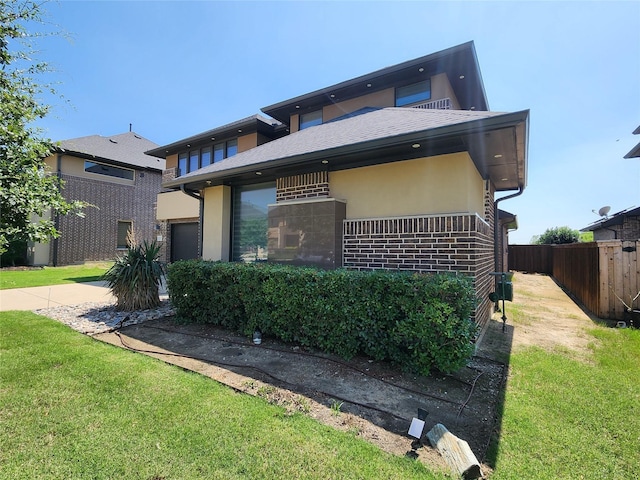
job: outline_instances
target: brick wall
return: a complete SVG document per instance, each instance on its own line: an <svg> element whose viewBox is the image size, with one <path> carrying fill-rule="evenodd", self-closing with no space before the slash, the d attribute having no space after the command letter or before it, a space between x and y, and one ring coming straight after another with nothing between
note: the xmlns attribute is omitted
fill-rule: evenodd
<svg viewBox="0 0 640 480"><path fill-rule="evenodd" d="M135 185L124 185L81 177L62 175L65 185L63 191L65 198L85 201L96 206L86 208L84 218L73 215L60 216L60 229L61 237L56 241L50 242L50 261L53 262L54 256L53 250L57 243L57 265L75 264L90 261L112 260L118 255L117 244L117 221L132 221L137 241L154 241L160 231L156 231L156 198L161 182L161 173L150 171L136 171Z"/></svg>
<svg viewBox="0 0 640 480"><path fill-rule="evenodd" d="M323 197L329 197L329 192L328 171L316 172L285 177L277 179L276 184L276 201L279 202L289 200L296 200Z"/></svg>
<svg viewBox="0 0 640 480"><path fill-rule="evenodd" d="M493 305L487 297L494 289L494 278L489 274L494 271L494 243L493 236L495 187L488 181L485 190L483 215L444 215L375 219L365 219L345 220L343 224L343 267L361 270L383 269L422 272L458 272L472 277L478 300L478 304L474 313L474 319L481 328L485 326L493 310ZM278 179L276 183L276 202L329 196L328 172L316 172L309 174L297 175Z"/></svg>
<svg viewBox="0 0 640 480"><path fill-rule="evenodd" d="M343 267L361 270L383 269L422 272L457 272L471 276L480 302L475 311L475 321L483 327L490 315L491 305L487 297L493 286L493 279L489 274L493 269L493 236L491 226L477 215L444 215L397 218L345 220L343 226Z"/></svg>
<svg viewBox="0 0 640 480"><path fill-rule="evenodd" d="M627 241L632 241L640 239L640 217L637 216L633 217L625 217L622 227L622 231L621 236L617 237Z"/></svg>

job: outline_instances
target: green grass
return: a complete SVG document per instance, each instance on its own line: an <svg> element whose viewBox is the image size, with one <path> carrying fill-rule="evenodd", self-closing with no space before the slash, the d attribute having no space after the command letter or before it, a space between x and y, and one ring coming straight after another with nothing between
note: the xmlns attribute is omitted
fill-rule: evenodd
<svg viewBox="0 0 640 480"><path fill-rule="evenodd" d="M79 478L106 479L256 479L441 478L416 461L387 454L350 434L334 430L298 413L289 415L284 410L261 399L238 393L206 377L185 371L157 360L104 344L75 332L56 322L27 312L2 312L0 318L0 479L46 479Z"/></svg>
<svg viewBox="0 0 640 480"><path fill-rule="evenodd" d="M111 263L93 264L62 267L45 267L41 269L19 270L8 270L4 269L0 271L0 290L5 289L42 286L73 283L94 281L99 280L111 265Z"/></svg>
<svg viewBox="0 0 640 480"><path fill-rule="evenodd" d="M639 479L640 464L640 331L628 329L607 329L599 326L589 333L594 336L592 362L583 362L562 351L551 353L538 348L532 348L512 355L499 442L492 452L496 469L493 480L532 478L539 479Z"/></svg>

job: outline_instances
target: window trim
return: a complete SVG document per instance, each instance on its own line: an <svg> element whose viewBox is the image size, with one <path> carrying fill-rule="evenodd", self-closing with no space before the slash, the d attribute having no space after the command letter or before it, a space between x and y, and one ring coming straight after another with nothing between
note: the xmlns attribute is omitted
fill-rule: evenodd
<svg viewBox="0 0 640 480"><path fill-rule="evenodd" d="M427 101L431 99L431 79L430 78L423 80L409 84L396 87L394 92L395 100L395 107L401 107L416 104ZM421 92L410 95L406 95L403 97L399 97L399 91L403 89L407 89L409 87L414 87L418 86L423 83L428 85L428 96L425 98L420 98L416 100L406 101L402 101L402 103L399 103L399 98L405 98L413 96L420 95Z"/></svg>
<svg viewBox="0 0 640 480"><path fill-rule="evenodd" d="M237 213L241 207L241 197L243 191L269 190L273 190L273 196L272 203L275 203L276 194L277 190L275 181L269 181L250 184L237 185L232 187L231 196L231 207L229 239L229 245L228 260L231 262L242 262L241 258L236 258L235 254L238 248L236 244L238 237L235 232L242 227L236 222L241 218ZM266 222L267 229L264 236L268 235L268 212ZM269 243L264 248L266 249Z"/></svg>
<svg viewBox="0 0 640 480"><path fill-rule="evenodd" d="M83 168L85 173L120 179L130 181L135 181L135 170L133 169L116 166L105 163L88 160L84 160ZM130 173L130 178L127 176L112 175L108 173L101 172L88 170L88 165L89 163L92 167L99 166L109 167L108 168L126 173Z"/></svg>
<svg viewBox="0 0 640 480"><path fill-rule="evenodd" d="M208 143L197 148L189 148L178 153L177 170L177 177L179 177L218 162L235 155L238 151L239 142L237 137L217 142ZM202 161L203 155L203 151L207 151L208 149L210 163L203 165ZM191 169L193 154L197 152L197 169ZM218 147L222 145L222 158L216 160L216 147ZM235 142L235 152L229 156L229 147L234 145ZM182 159L184 162L185 167L183 170L180 166Z"/></svg>
<svg viewBox="0 0 640 480"><path fill-rule="evenodd" d="M301 130L315 126L320 125L324 123L323 116L323 109L317 110L299 114L298 123L298 130ZM306 122L309 124L304 127L303 121L304 123L303 117L314 115L318 115L319 113L319 118L315 118L315 116L313 120Z"/></svg>
<svg viewBox="0 0 640 480"><path fill-rule="evenodd" d="M133 220L117 220L116 245L116 250L125 250L131 246L127 241L128 236L130 231L133 235ZM127 232L124 239L124 243L120 244L120 225L128 224Z"/></svg>

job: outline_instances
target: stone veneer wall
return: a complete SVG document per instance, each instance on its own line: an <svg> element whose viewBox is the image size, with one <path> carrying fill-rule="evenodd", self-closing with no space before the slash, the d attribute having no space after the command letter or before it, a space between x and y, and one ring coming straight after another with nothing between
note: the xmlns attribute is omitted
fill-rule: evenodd
<svg viewBox="0 0 640 480"><path fill-rule="evenodd" d="M458 272L472 277L479 302L474 315L475 321L483 328L491 315L491 304L488 297L493 285L493 279L489 274L493 269L493 234L490 225L476 215L439 215L411 217L374 219L352 219L344 221L343 240L343 267L361 270L384 269L432 273L439 272Z"/></svg>
<svg viewBox="0 0 640 480"><path fill-rule="evenodd" d="M276 202L291 200L297 200L322 197L329 197L329 183L327 171L316 172L285 177L277 179L276 184Z"/></svg>

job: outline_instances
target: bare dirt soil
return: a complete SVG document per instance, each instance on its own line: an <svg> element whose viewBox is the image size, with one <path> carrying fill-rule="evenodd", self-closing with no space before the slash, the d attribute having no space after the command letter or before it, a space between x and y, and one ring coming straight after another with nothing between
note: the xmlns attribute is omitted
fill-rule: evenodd
<svg viewBox="0 0 640 480"><path fill-rule="evenodd" d="M301 412L333 427L348 431L392 453L417 458L433 468L448 469L443 460L423 436L421 448L407 434L412 417L418 417L418 408L427 411L424 433L440 422L456 436L467 441L478 459L483 460L495 429L500 421L498 417L511 352L532 345L552 350L561 347L587 356L589 339L584 332L593 322L562 290L549 276L516 273L514 277L514 303L506 303L506 332L502 331L501 313L496 313L480 339L476 354L464 368L452 375L415 376L403 373L388 364L359 357L348 361L267 338L259 345L254 345L251 340L211 325L182 325L169 318L127 327L118 332L96 335L100 340L140 351L181 367L204 374L235 389L280 405L290 413Z"/></svg>
<svg viewBox="0 0 640 480"><path fill-rule="evenodd" d="M590 354L589 344L594 342L594 337L587 335L587 329L593 326L597 318L584 310L549 276L516 272L513 279L514 303L506 302L507 329L506 334L502 334L501 312L495 314L480 343L477 353L507 362L509 354L528 347L535 346L551 351L561 349L586 359Z"/></svg>

